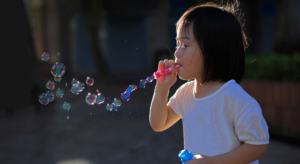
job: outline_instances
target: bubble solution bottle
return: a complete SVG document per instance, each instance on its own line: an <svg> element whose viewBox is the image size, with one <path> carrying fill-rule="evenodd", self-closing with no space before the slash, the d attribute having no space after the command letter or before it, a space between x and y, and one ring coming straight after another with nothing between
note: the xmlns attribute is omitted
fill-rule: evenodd
<svg viewBox="0 0 300 164"><path fill-rule="evenodd" d="M183 163L188 161L194 158L194 155L190 152L187 150L181 150L178 155L179 158L181 158L181 160Z"/></svg>

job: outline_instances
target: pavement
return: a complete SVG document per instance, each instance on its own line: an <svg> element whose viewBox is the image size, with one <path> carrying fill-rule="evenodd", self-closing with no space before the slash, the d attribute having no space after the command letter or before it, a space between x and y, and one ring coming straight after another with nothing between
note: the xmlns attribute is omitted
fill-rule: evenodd
<svg viewBox="0 0 300 164"><path fill-rule="evenodd" d="M10 116L2 116L0 119L0 164L103 164L113 164L117 163L122 164L181 164L180 160L178 156L179 151L183 149L182 122L180 121L164 132L154 132L151 128L149 122L149 108L154 88L154 83L147 84L146 88L139 88L133 92L130 101L124 102L118 110L110 112L105 109L106 103L111 103L114 98L119 98L121 92L125 91L129 84L105 85L95 82L94 87L86 86L85 90L77 96L67 91L70 87L70 78L57 84L55 90L59 87L65 90L65 95L62 99L56 97L54 101L45 106L41 105L35 105L25 108L17 110ZM272 133L271 136L268 153L258 161L262 164L299 164L300 156L300 145L281 138L272 138ZM106 98L105 104L89 106L84 99L88 92L96 93L97 88ZM68 102L72 105L70 111L63 110L62 106L63 102ZM170 90L170 96L174 93L180 82ZM67 80L69 86L64 86ZM36 112L38 108L40 112Z"/></svg>

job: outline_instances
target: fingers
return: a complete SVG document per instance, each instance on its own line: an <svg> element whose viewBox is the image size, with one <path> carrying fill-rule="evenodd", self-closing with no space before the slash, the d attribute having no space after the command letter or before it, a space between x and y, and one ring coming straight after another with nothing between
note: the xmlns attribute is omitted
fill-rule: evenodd
<svg viewBox="0 0 300 164"><path fill-rule="evenodd" d="M173 67L175 64L175 62L171 59L169 60L170 64L170 67Z"/></svg>
<svg viewBox="0 0 300 164"><path fill-rule="evenodd" d="M169 68L170 66L170 61L167 59L164 60L165 64L165 68Z"/></svg>
<svg viewBox="0 0 300 164"><path fill-rule="evenodd" d="M158 71L163 70L165 66L164 61L160 60L158 68Z"/></svg>
<svg viewBox="0 0 300 164"><path fill-rule="evenodd" d="M159 64L158 71L168 68L174 66L175 63L174 62L171 58L171 60L165 59L164 61L160 60Z"/></svg>

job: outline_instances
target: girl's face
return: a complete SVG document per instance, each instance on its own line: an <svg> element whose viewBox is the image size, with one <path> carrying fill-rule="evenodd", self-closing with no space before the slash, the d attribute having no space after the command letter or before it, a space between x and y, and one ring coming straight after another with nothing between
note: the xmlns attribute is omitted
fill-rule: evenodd
<svg viewBox="0 0 300 164"><path fill-rule="evenodd" d="M200 48L197 43L193 34L193 26L191 23L186 30L180 26L179 26L176 39L177 41L177 45L175 53L175 63L177 63L180 65L178 73L179 78L183 80L197 79L201 80L203 69L203 56Z"/></svg>

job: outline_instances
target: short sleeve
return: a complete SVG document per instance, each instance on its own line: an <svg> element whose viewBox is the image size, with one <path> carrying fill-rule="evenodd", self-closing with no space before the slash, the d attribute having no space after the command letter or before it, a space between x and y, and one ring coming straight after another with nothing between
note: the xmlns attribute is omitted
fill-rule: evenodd
<svg viewBox="0 0 300 164"><path fill-rule="evenodd" d="M178 114L182 119L183 114L182 112L182 108L181 105L183 104L179 102L182 102L184 94L183 92L187 89L188 86L187 86L189 82L188 82L184 84L179 88L178 88L174 94L169 100L167 104L168 105L173 109L176 114Z"/></svg>
<svg viewBox="0 0 300 164"><path fill-rule="evenodd" d="M235 119L235 131L240 141L241 141L248 144L259 145L268 144L269 142L269 137L268 126L262 114L262 112L260 106L256 103L251 103L251 105L246 108L247 109L242 112L242 114Z"/></svg>

